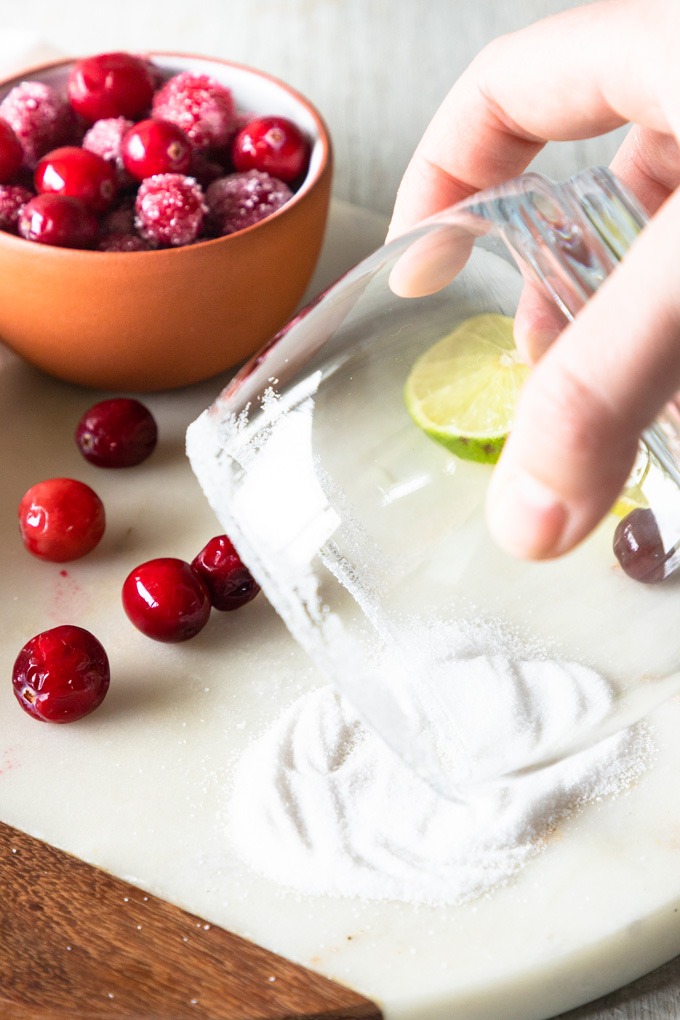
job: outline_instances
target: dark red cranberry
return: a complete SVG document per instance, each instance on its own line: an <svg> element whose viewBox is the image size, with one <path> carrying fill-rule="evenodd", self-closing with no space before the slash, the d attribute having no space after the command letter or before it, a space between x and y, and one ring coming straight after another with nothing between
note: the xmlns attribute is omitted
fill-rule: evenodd
<svg viewBox="0 0 680 1020"><path fill-rule="evenodd" d="M260 587L254 579L248 568L244 565L229 538L225 535L219 535L210 540L192 562L192 566L206 584L213 607L222 611L229 611L237 609L249 602L259 593Z"/></svg>
<svg viewBox="0 0 680 1020"><path fill-rule="evenodd" d="M156 174L173 173L187 174L192 164L192 147L184 132L176 125L168 121L148 119L139 122L127 131L121 142L121 156L125 169L139 181Z"/></svg>
<svg viewBox="0 0 680 1020"><path fill-rule="evenodd" d="M189 563L177 558L165 557L148 561L135 568L128 576L123 584L122 595L123 607L130 621L145 635L156 640L166 642L181 642L192 638L200 632L209 618L211 606L207 587Z"/></svg>
<svg viewBox="0 0 680 1020"><path fill-rule="evenodd" d="M63 625L43 632L30 639L20 651L14 664L12 678L14 694L24 710L36 719L47 722L66 723L80 719L95 710L103 701L110 683L110 671L108 658L102 645L89 631L77 626Z"/></svg>
<svg viewBox="0 0 680 1020"><path fill-rule="evenodd" d="M19 140L12 127L4 120L0 119L0 184L10 183L19 171L23 162L23 149Z"/></svg>
<svg viewBox="0 0 680 1020"><path fill-rule="evenodd" d="M298 127L291 121L284 117L270 116L253 119L238 132L232 144L231 155L235 169L240 172L255 169L269 174L288 183L300 177L306 169L309 161L310 144Z"/></svg>
<svg viewBox="0 0 680 1020"><path fill-rule="evenodd" d="M25 494L19 504L18 513L21 536L26 549L36 557L54 562L64 562L77 559L89 553L101 541L105 528L105 512L101 500L91 488L82 482L68 478L52 478L33 485Z"/></svg>
<svg viewBox="0 0 680 1020"><path fill-rule="evenodd" d="M21 209L18 220L18 233L25 239L48 245L70 248L91 248L96 241L98 233L98 225L96 217L80 200L66 196L51 194L42 194L28 201Z"/></svg>
<svg viewBox="0 0 680 1020"><path fill-rule="evenodd" d="M78 61L70 72L67 87L69 101L74 109L89 125L102 118L125 117L134 119L144 113L150 106L154 90L154 83L147 61L125 52L114 52L94 56Z"/></svg>
<svg viewBox="0 0 680 1020"><path fill-rule="evenodd" d="M112 164L97 154L82 148L73 146L64 146L50 152L39 161L34 176L34 184L38 193L61 195L79 199L92 212L99 214L109 209L117 193L117 180L115 168Z"/></svg>
<svg viewBox="0 0 680 1020"><path fill-rule="evenodd" d="M144 404L133 398L112 398L97 403L85 412L78 423L75 433L75 441L84 458L96 466L108 468L118 468L136 466L148 458L156 446L158 433L154 417Z"/></svg>
<svg viewBox="0 0 680 1020"><path fill-rule="evenodd" d="M636 508L619 522L614 534L613 549L616 557L625 573L633 579L649 584L660 583L671 572L669 560L670 552L665 549L653 511L648 508Z"/></svg>

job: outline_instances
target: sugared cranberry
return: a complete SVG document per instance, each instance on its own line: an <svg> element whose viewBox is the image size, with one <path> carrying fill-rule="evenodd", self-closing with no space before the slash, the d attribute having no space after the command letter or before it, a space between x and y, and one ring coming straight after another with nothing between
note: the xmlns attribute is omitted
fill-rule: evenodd
<svg viewBox="0 0 680 1020"><path fill-rule="evenodd" d="M69 139L74 127L74 115L65 98L49 85L35 81L25 81L14 87L0 104L0 115L13 129L22 147L24 165L32 170L43 155L52 148L65 143Z"/></svg>
<svg viewBox="0 0 680 1020"><path fill-rule="evenodd" d="M114 233L103 236L97 245L97 251L108 252L121 253L137 251L148 251L153 250L152 245L136 234L132 233Z"/></svg>
<svg viewBox="0 0 680 1020"><path fill-rule="evenodd" d="M255 170L231 174L212 183L205 192L209 211L209 220L212 231L218 235L226 235L253 225L276 211L292 197L292 192L287 185L266 173Z"/></svg>
<svg viewBox="0 0 680 1020"><path fill-rule="evenodd" d="M202 189L193 178L178 174L160 174L146 179L140 184L135 203L135 226L139 234L150 243L162 246L178 246L190 244L195 241L201 232L207 210Z"/></svg>
<svg viewBox="0 0 680 1020"><path fill-rule="evenodd" d="M61 195L79 199L88 209L97 214L103 213L110 207L117 192L117 182L115 168L101 156L82 148L73 146L66 146L54 150L44 156L38 163L34 177L35 186L38 193Z"/></svg>
<svg viewBox="0 0 680 1020"><path fill-rule="evenodd" d="M157 174L176 173L185 174L190 169L192 161L192 148L184 132L176 125L168 121L157 119L147 119L139 122L127 131L121 143L121 156L126 170L139 181Z"/></svg>
<svg viewBox="0 0 680 1020"><path fill-rule="evenodd" d="M22 165L23 159L23 149L13 129L7 121L0 119L0 183L5 184L9 182L15 177Z"/></svg>
<svg viewBox="0 0 680 1020"><path fill-rule="evenodd" d="M100 401L88 409L81 417L75 431L75 441L83 457L94 465L107 468L118 468L138 465L148 458L155 448L158 436L156 421L148 408L137 399L120 397Z"/></svg>
<svg viewBox="0 0 680 1020"><path fill-rule="evenodd" d="M18 185L2 184L0 188L0 230L16 234L18 230L18 221L21 210L25 204L33 198L33 193L23 186Z"/></svg>
<svg viewBox="0 0 680 1020"><path fill-rule="evenodd" d="M72 248L91 248L97 239L98 225L96 217L80 200L66 196L50 194L43 194L33 198L21 208L18 220L18 233L25 239L48 245Z"/></svg>
<svg viewBox="0 0 680 1020"><path fill-rule="evenodd" d="M192 566L206 584L213 607L222 611L229 611L237 609L249 602L259 593L260 587L254 579L248 568L244 565L230 540L226 535L219 535L210 540L192 562Z"/></svg>
<svg viewBox="0 0 680 1020"><path fill-rule="evenodd" d="M110 670L108 658L102 644L90 632L78 626L62 625L38 634L25 644L14 663L12 679L14 693L22 708L31 716L45 722L66 723L78 720L95 710L103 701L110 684Z"/></svg>
<svg viewBox="0 0 680 1020"><path fill-rule="evenodd" d="M231 90L209 75L185 71L174 76L155 94L153 101L153 116L173 122L183 130L196 149L220 149L230 142L235 126L235 107Z"/></svg>
<svg viewBox="0 0 680 1020"><path fill-rule="evenodd" d="M636 508L619 522L615 531L613 543L613 551L622 568L627 575L640 582L652 584L662 582L671 572L669 560L670 552L665 549L653 511L648 508Z"/></svg>
<svg viewBox="0 0 680 1020"><path fill-rule="evenodd" d="M82 147L87 150L94 153L113 165L120 188L131 186L135 183L123 166L121 151L122 140L127 131L133 126L133 121L124 117L104 118L95 122L84 135Z"/></svg>
<svg viewBox="0 0 680 1020"><path fill-rule="evenodd" d="M231 156L235 169L242 172L253 169L263 171L287 183L294 181L301 176L308 166L310 146L302 131L289 119L277 116L257 118L249 122L236 136L232 144Z"/></svg>
<svg viewBox="0 0 680 1020"><path fill-rule="evenodd" d="M154 82L146 60L127 53L113 52L94 56L78 61L70 73L67 85L68 97L73 108L89 125L102 118L124 117L133 119L144 113L150 106L154 90Z"/></svg>
<svg viewBox="0 0 680 1020"><path fill-rule="evenodd" d="M105 528L105 511L101 500L89 486L77 480L59 477L42 481L32 486L24 495L19 504L18 514L21 537L25 548L36 557L54 562L64 562L77 559L89 553L101 541Z"/></svg>
<svg viewBox="0 0 680 1020"><path fill-rule="evenodd" d="M123 607L130 621L145 635L156 640L166 642L181 642L192 638L201 631L209 619L211 605L207 587L189 563L177 558L165 557L148 561L135 568L128 576L123 584L122 595Z"/></svg>
<svg viewBox="0 0 680 1020"><path fill-rule="evenodd" d="M104 216L101 222L101 233L105 235L108 234L131 234L135 232L134 221L135 223L135 209L134 211L135 200L134 196L126 196Z"/></svg>
<svg viewBox="0 0 680 1020"><path fill-rule="evenodd" d="M228 171L222 163L208 157L205 153L198 151L194 151L191 164L190 175L195 178L204 190L214 181L225 175Z"/></svg>

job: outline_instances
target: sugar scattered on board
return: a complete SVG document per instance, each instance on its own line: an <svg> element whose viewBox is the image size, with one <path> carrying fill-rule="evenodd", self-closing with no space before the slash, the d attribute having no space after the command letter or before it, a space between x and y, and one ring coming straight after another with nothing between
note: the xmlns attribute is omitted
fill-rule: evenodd
<svg viewBox="0 0 680 1020"><path fill-rule="evenodd" d="M237 766L229 807L229 838L250 868L278 883L304 893L439 905L464 903L508 882L528 861L546 847L558 823L588 803L624 792L646 770L654 749L647 727L637 724L547 767L486 787L467 802L455 802L441 796L410 769L362 721L333 685L305 692L246 749ZM440 669L433 668L431 657L426 673L417 678L417 703L423 738L432 744L446 742L444 753L451 769L463 776L503 772L556 744L563 735L583 731L607 716L615 699L609 683L590 668L557 659L524 656L518 646L499 644L497 632L481 624L440 623L426 627L429 647L439 648ZM463 745L447 739L447 724L458 717L459 729L478 738ZM422 627L412 645L423 642Z"/></svg>

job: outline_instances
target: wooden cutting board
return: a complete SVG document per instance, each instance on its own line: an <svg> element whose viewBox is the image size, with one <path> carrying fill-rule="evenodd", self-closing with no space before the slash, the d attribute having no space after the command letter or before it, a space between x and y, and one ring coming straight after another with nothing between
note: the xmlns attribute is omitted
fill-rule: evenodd
<svg viewBox="0 0 680 1020"><path fill-rule="evenodd" d="M378 1007L353 991L271 953L15 829L0 822L0 886L3 892L0 908L0 1017L15 1019L33 1017L125 1017L179 1020L207 1016L216 1020L301 1020L380 1019Z"/></svg>

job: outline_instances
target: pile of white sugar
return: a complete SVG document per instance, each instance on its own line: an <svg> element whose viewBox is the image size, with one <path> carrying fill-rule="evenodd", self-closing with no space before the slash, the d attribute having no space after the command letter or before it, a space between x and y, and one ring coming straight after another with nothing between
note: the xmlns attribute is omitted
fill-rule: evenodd
<svg viewBox="0 0 680 1020"><path fill-rule="evenodd" d="M331 685L304 694L246 749L237 766L229 808L228 835L248 867L280 884L304 893L441 905L465 902L503 884L546 845L557 823L589 802L621 793L645 771L652 751L648 731L638 724L558 763L490 787L466 804L444 799L407 767L362 721ZM561 660L523 656L516 647L499 645L497 632L482 625L451 623L430 626L427 646L446 648L439 671L430 666L417 680L424 742L437 743L443 720L458 718L462 731L476 735L465 746L452 742L445 748L450 767L462 776L500 770L543 750L557 736L582 731L584 725L605 717L614 699L609 685L596 671Z"/></svg>

